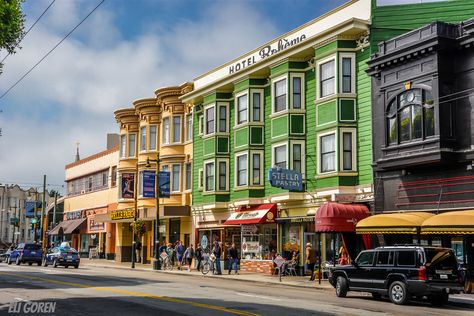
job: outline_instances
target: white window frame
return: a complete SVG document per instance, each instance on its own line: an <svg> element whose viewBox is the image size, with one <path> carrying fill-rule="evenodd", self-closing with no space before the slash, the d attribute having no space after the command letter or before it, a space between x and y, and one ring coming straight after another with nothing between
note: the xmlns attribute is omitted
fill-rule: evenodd
<svg viewBox="0 0 474 316"><path fill-rule="evenodd" d="M141 126L139 131L140 139L139 148L139 152L146 152L147 150L147 126ZM145 139L142 145L142 133L143 129L145 132L144 137L145 135ZM142 148L143 147L145 148Z"/></svg>
<svg viewBox="0 0 474 316"><path fill-rule="evenodd" d="M264 100L264 89L250 89L249 95L250 105L249 107L250 111L250 116L248 116L252 119L248 120L252 122L262 123L263 125L264 119L264 105L265 107ZM254 110L254 101L253 97L254 93L259 93L260 95L260 119L259 121L255 121L253 116Z"/></svg>
<svg viewBox="0 0 474 316"><path fill-rule="evenodd" d="M250 119L249 114L250 105L249 94L248 90L245 90L235 95L234 100L235 107L234 105L235 111L235 126L237 127L242 126L249 123ZM246 121L239 123L239 117L238 98L245 96L246 96L247 102L247 110L246 108L247 113L247 117Z"/></svg>
<svg viewBox="0 0 474 316"><path fill-rule="evenodd" d="M120 140L120 159L128 158L127 157L127 152L128 154L127 147L128 145L127 134L121 134L120 137L119 142Z"/></svg>
<svg viewBox="0 0 474 316"><path fill-rule="evenodd" d="M148 131L149 131L148 136L149 134L148 141L148 150L151 151L157 151L158 145L158 125L154 124L150 125L149 124ZM156 147L152 148L152 146L151 127L155 127L155 142L153 145Z"/></svg>
<svg viewBox="0 0 474 316"><path fill-rule="evenodd" d="M172 144L178 144L182 143L183 137L183 115L173 115L172 118L172 129L171 136ZM180 123L179 136L180 136L178 141L175 141L174 137L175 131L175 118L179 118Z"/></svg>
<svg viewBox="0 0 474 316"><path fill-rule="evenodd" d="M185 142L192 142L193 140L193 113L189 113L185 115ZM191 122L191 126L189 128L189 122Z"/></svg>
<svg viewBox="0 0 474 316"><path fill-rule="evenodd" d="M357 170L357 146L357 137L356 132L357 132L356 128L341 128L339 131L340 135L339 136L340 141L339 148L341 154L340 155L339 163L340 165L340 170L343 172L356 172ZM344 157L343 152L344 141L343 137L343 133L351 133L352 151L352 169L350 170L346 170L345 171L343 162Z"/></svg>
<svg viewBox="0 0 474 316"><path fill-rule="evenodd" d="M339 70L336 54L333 54L333 55L317 61L317 66L316 64L317 69L316 84L316 89L317 93L316 94L316 100L330 98L335 96L337 94L338 90L338 68ZM321 81L320 83L321 77L321 65L331 61L334 61L335 66L334 67L334 78L335 82L334 87L334 93L323 97L321 96L322 92L321 87Z"/></svg>
<svg viewBox="0 0 474 316"><path fill-rule="evenodd" d="M288 86L288 75L286 72L285 74L274 78L271 81L271 111L272 115L276 115L284 113L289 110L288 109L289 105ZM280 81L282 80L286 80L285 86L286 96L286 108L283 110L276 112L275 111L275 83Z"/></svg>
<svg viewBox="0 0 474 316"><path fill-rule="evenodd" d="M203 190L204 184L204 173L203 168L199 168L198 171L198 188L199 190Z"/></svg>
<svg viewBox="0 0 474 316"><path fill-rule="evenodd" d="M163 145L169 145L171 141L171 116L166 116L168 117L163 117L162 122L162 133L161 137L162 137L161 141ZM168 123L168 133L166 133L165 128L165 119Z"/></svg>
<svg viewBox="0 0 474 316"><path fill-rule="evenodd" d="M274 168L275 166L275 148L283 146L286 146L286 165L284 169L288 169L289 160L288 149L288 142L286 141L284 142L277 143L272 145L271 149L272 147L271 158L272 166L270 167Z"/></svg>
<svg viewBox="0 0 474 316"><path fill-rule="evenodd" d="M339 62L340 66L339 69L340 69L339 73L340 91L339 93L348 94L355 94L356 92L356 87L355 74L356 68L355 61L356 63L355 57L355 53L349 53L343 52L345 53L340 52L342 53L339 53ZM343 68L342 64L343 58L350 58L351 60L351 91L349 92L344 92L342 91L343 85Z"/></svg>
<svg viewBox="0 0 474 316"><path fill-rule="evenodd" d="M137 133L129 133L127 139L128 139L127 144L127 157L131 158L136 157L137 157ZM131 155L130 152L130 136L133 135L134 135L135 140L134 149L134 155Z"/></svg>
<svg viewBox="0 0 474 316"><path fill-rule="evenodd" d="M230 174L229 170L230 166L229 160L228 158L224 159L223 158L220 158L216 159L216 165L217 167L215 171L216 177L216 182L217 186L216 187L216 191L223 192L228 192L229 190ZM226 166L226 172L225 189L223 190L220 189L220 166L219 166L221 162L225 162Z"/></svg>
<svg viewBox="0 0 474 316"><path fill-rule="evenodd" d="M203 191L206 192L215 192L216 186L216 162L213 158L212 160L208 160L204 161L204 168L203 175L204 179L203 184ZM207 170L206 166L211 163L214 164L214 178L213 189L211 190L207 190Z"/></svg>
<svg viewBox="0 0 474 316"><path fill-rule="evenodd" d="M180 193L181 191L181 186L182 182L181 177L182 179L182 174L181 169L182 171L182 167L181 163L173 163L171 164L170 179L170 189L171 193ZM178 177L178 190L174 190L174 175L173 177L174 172L174 168L175 166L179 166Z"/></svg>
<svg viewBox="0 0 474 316"><path fill-rule="evenodd" d="M245 152L240 152L235 154L234 175L234 186L235 188L248 187L249 185L249 158L248 151L243 151ZM246 167L246 184L240 185L239 184L238 179L239 181L238 164L238 158L244 156L248 157L247 158Z"/></svg>
<svg viewBox="0 0 474 316"><path fill-rule="evenodd" d="M262 150L251 150L250 153L250 162L249 160L250 170L249 174L250 184L253 186L263 186L265 181L264 176L264 151ZM257 153L260 157L260 184L257 184L253 182L254 178L253 177L253 165L254 161L253 160L253 155Z"/></svg>
<svg viewBox="0 0 474 316"><path fill-rule="evenodd" d="M339 163L338 162L339 156L339 152L338 148L339 148L337 131L334 129L329 131L328 131L317 135L317 167L317 171L319 175L330 174L338 172ZM321 142L321 138L325 136L331 135L332 134L336 135L335 136L335 170L326 172L322 172L322 168L321 170L322 164L320 142Z"/></svg>
<svg viewBox="0 0 474 316"><path fill-rule="evenodd" d="M204 107L204 115L203 113L204 121L204 135L208 136L209 135L214 135L216 132L216 111L216 104L211 104ZM211 108L214 108L214 130L212 133L208 133L207 128L207 110Z"/></svg>
<svg viewBox="0 0 474 316"><path fill-rule="evenodd" d="M193 166L192 162L188 162L184 163L184 173L183 171L184 185L183 190L184 192L188 192L192 191L193 181ZM187 173L187 168L188 164L190 167L190 177L189 182L188 184ZM189 185L189 189L185 188Z"/></svg>
<svg viewBox="0 0 474 316"><path fill-rule="evenodd" d="M229 103L225 102L218 102L216 107L218 110L218 117L216 129L215 131L218 133L229 133L230 127L230 107ZM226 130L223 132L220 131L220 108L222 107L226 107Z"/></svg>
<svg viewBox="0 0 474 316"><path fill-rule="evenodd" d="M306 172L305 167L305 156L306 158L305 151L305 140L291 140L290 143L290 151L289 149L290 155L290 169L294 170L293 162L293 146L294 144L298 144L301 145L301 172L304 180L306 178L305 175Z"/></svg>
<svg viewBox="0 0 474 316"><path fill-rule="evenodd" d="M204 131L204 113L202 113L202 114L198 116L198 135L201 136L203 135Z"/></svg>
<svg viewBox="0 0 474 316"><path fill-rule="evenodd" d="M291 109L298 110L304 110L305 108L305 74L303 73L290 73L290 95L289 99L290 101ZM301 98L301 107L299 108L294 108L293 103L293 78L300 78L301 82L301 92L300 90Z"/></svg>

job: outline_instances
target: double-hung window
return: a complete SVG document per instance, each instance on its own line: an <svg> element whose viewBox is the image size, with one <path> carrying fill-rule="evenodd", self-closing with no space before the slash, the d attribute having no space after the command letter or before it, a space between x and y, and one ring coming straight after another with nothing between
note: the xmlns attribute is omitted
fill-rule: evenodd
<svg viewBox="0 0 474 316"><path fill-rule="evenodd" d="M219 105L219 132L227 132L227 106L223 105Z"/></svg>
<svg viewBox="0 0 474 316"><path fill-rule="evenodd" d="M320 72L319 70L320 78L320 97L322 98L330 95L335 94L335 60L331 60L324 63L320 64Z"/></svg>
<svg viewBox="0 0 474 316"><path fill-rule="evenodd" d="M121 158L125 158L126 156L126 135L121 135L120 138L120 156Z"/></svg>
<svg viewBox="0 0 474 316"><path fill-rule="evenodd" d="M237 98L237 124L240 124L248 122L248 96L249 95L246 94L239 96Z"/></svg>
<svg viewBox="0 0 474 316"><path fill-rule="evenodd" d="M205 164L205 191L214 191L215 179L215 164L214 162L210 162Z"/></svg>
<svg viewBox="0 0 474 316"><path fill-rule="evenodd" d="M201 168L199 169L198 170L198 188L201 189L204 187L204 178L203 173L204 173L202 168Z"/></svg>
<svg viewBox="0 0 474 316"><path fill-rule="evenodd" d="M262 168L261 163L261 153L252 153L252 185L262 185L261 172Z"/></svg>
<svg viewBox="0 0 474 316"><path fill-rule="evenodd" d="M343 131L342 136L343 145L342 143L343 150L343 154L342 152L343 158L343 170L353 170L353 164L352 160L353 154L352 138L352 133L348 132L344 132Z"/></svg>
<svg viewBox="0 0 474 316"><path fill-rule="evenodd" d="M336 170L336 143L335 145L336 139L335 134L325 135L320 137L320 151L321 171L322 173L334 171Z"/></svg>
<svg viewBox="0 0 474 316"><path fill-rule="evenodd" d="M181 141L181 116L173 116L173 143L180 143Z"/></svg>
<svg viewBox="0 0 474 316"><path fill-rule="evenodd" d="M260 122L261 120L261 112L262 108L261 99L261 92L252 92L252 121L255 122Z"/></svg>
<svg viewBox="0 0 474 316"><path fill-rule="evenodd" d="M149 140L149 150L156 150L157 146L157 126L155 125L150 125L149 128L150 137Z"/></svg>
<svg viewBox="0 0 474 316"><path fill-rule="evenodd" d="M190 163L186 163L185 166L185 190L191 190L192 183L192 164Z"/></svg>
<svg viewBox="0 0 474 316"><path fill-rule="evenodd" d="M135 157L136 153L136 134L129 134L129 148L128 157Z"/></svg>
<svg viewBox="0 0 474 316"><path fill-rule="evenodd" d="M273 83L274 95L274 110L273 112L275 113L283 111L287 109L287 87L286 83L287 81L286 79L282 79Z"/></svg>
<svg viewBox="0 0 474 316"><path fill-rule="evenodd" d="M349 57L343 57L341 60L341 64L342 68L341 72L342 82L342 93L351 93L352 91L352 75L353 77L352 70L352 59Z"/></svg>
<svg viewBox="0 0 474 316"><path fill-rule="evenodd" d="M169 117L165 117L162 121L162 126L163 124L162 131L163 135L162 136L162 143L165 144L169 144L170 142L170 121Z"/></svg>
<svg viewBox="0 0 474 316"><path fill-rule="evenodd" d="M287 145L281 145L279 146L274 146L273 151L274 167L286 169L287 167Z"/></svg>
<svg viewBox="0 0 474 316"><path fill-rule="evenodd" d="M186 122L186 141L192 141L193 133L193 119L192 114L189 114L185 116Z"/></svg>
<svg viewBox="0 0 474 316"><path fill-rule="evenodd" d="M301 77L293 77L292 80L292 92L293 108L296 109L301 109L302 107L302 82Z"/></svg>
<svg viewBox="0 0 474 316"><path fill-rule="evenodd" d="M146 151L146 127L144 126L140 128L140 151Z"/></svg>
<svg viewBox="0 0 474 316"><path fill-rule="evenodd" d="M206 128L205 135L212 134L215 132L215 107L213 106L211 107L210 107L205 110L206 122Z"/></svg>
<svg viewBox="0 0 474 316"><path fill-rule="evenodd" d="M226 191L227 189L227 161L219 161L218 163L219 183L218 185L219 191Z"/></svg>
<svg viewBox="0 0 474 316"><path fill-rule="evenodd" d="M181 165L179 164L173 164L172 167L172 177L171 182L172 186L171 191L174 192L179 192L180 190L180 173Z"/></svg>
<svg viewBox="0 0 474 316"><path fill-rule="evenodd" d="M302 144L297 143L293 143L295 144L292 144L292 169L297 172L301 173L302 171Z"/></svg>
<svg viewBox="0 0 474 316"><path fill-rule="evenodd" d="M237 186L246 186L248 177L247 174L247 154L243 154L238 156L237 157Z"/></svg>

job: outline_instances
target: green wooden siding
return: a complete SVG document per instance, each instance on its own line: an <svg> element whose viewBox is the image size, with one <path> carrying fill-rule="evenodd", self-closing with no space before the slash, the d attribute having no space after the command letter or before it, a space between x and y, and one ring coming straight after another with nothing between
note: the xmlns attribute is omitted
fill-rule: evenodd
<svg viewBox="0 0 474 316"><path fill-rule="evenodd" d="M333 100L326 103L321 104L317 105L317 125L321 125L331 123L337 121L337 100Z"/></svg>
<svg viewBox="0 0 474 316"><path fill-rule="evenodd" d="M316 165L317 161L316 150L316 107L314 103L316 94L315 71L311 70L308 70L305 75L306 83L306 117L306 157L305 161L306 167L306 190L310 191L316 189Z"/></svg>
<svg viewBox="0 0 474 316"><path fill-rule="evenodd" d="M249 128L250 127L246 126L235 131L235 147L237 147L248 146L249 136Z"/></svg>
<svg viewBox="0 0 474 316"><path fill-rule="evenodd" d="M315 54L317 60L318 58L319 60L320 56L323 57L337 50L337 41L335 41L320 47L315 50Z"/></svg>
<svg viewBox="0 0 474 316"><path fill-rule="evenodd" d="M271 119L271 123L272 127L271 126L272 136L274 138L281 137L289 135L288 134L288 115L282 115L282 116L275 118ZM271 110L271 104L269 104L270 108L270 112Z"/></svg>
<svg viewBox="0 0 474 316"><path fill-rule="evenodd" d="M213 156L214 155L216 150L215 141L215 137L209 137L211 138L204 139L202 143L203 143L203 148L204 148L203 152L204 156L209 156L209 155Z"/></svg>
<svg viewBox="0 0 474 316"><path fill-rule="evenodd" d="M199 169L203 167L203 148L201 138L202 137L198 135L199 131L199 124L193 124L193 153L192 176L193 174L192 187L193 193L192 195L193 205L198 205L202 204L203 199L202 198L202 194L199 190ZM193 122L199 122L199 114L196 112L192 112L194 113L193 118Z"/></svg>

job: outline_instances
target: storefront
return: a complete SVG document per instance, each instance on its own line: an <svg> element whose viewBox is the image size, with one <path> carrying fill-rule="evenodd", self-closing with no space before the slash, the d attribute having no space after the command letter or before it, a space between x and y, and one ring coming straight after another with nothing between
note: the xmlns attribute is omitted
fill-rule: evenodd
<svg viewBox="0 0 474 316"><path fill-rule="evenodd" d="M240 242L234 238L234 242L240 251L241 255L241 262L240 267L242 271L264 273L271 273L273 266L273 258L277 252L277 225L275 220L277 215L277 204L262 204L262 205L251 207L241 207L235 212L231 214L229 218L225 221L224 225L240 225ZM236 233L239 229L234 229Z"/></svg>
<svg viewBox="0 0 474 316"><path fill-rule="evenodd" d="M76 249L81 253L81 249L80 238L81 234L84 234L87 228L86 218L78 218L74 219L66 220L60 223L49 232L49 236L51 237L51 242L54 242L55 244L59 244L62 242L69 242L70 246Z"/></svg>

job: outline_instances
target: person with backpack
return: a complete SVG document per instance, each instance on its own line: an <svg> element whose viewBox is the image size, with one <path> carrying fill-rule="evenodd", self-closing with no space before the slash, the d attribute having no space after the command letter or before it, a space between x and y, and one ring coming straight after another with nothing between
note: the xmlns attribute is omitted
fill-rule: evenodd
<svg viewBox="0 0 474 316"><path fill-rule="evenodd" d="M197 262L196 268L199 272L201 269L201 264L203 257L203 251L201 246L200 243L198 243L196 248L195 255L196 262Z"/></svg>
<svg viewBox="0 0 474 316"><path fill-rule="evenodd" d="M190 245L186 250L184 253L184 256L183 256L186 261L188 265L188 272L190 272L191 271L192 261L195 255L195 251L193 245L194 244L190 244Z"/></svg>
<svg viewBox="0 0 474 316"><path fill-rule="evenodd" d="M180 241L178 241L176 247L175 247L177 262L178 260L178 270L182 270L182 264L184 252L184 248Z"/></svg>

